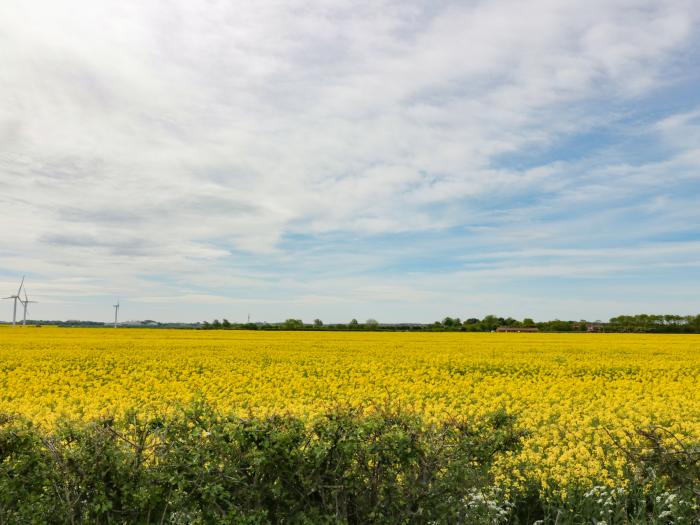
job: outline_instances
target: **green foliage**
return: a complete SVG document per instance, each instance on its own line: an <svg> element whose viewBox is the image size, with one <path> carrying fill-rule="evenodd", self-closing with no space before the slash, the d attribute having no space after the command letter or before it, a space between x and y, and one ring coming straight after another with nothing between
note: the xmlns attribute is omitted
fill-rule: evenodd
<svg viewBox="0 0 700 525"><path fill-rule="evenodd" d="M445 317L442 322L442 324L444 327L449 329L454 328L460 328L462 324L459 318L457 318Z"/></svg>
<svg viewBox="0 0 700 525"><path fill-rule="evenodd" d="M540 494L533 480L525 480L525 489L507 496L495 485L489 469L501 454L517 450L525 433L517 428L515 418L502 409L479 421L453 419L440 425L426 425L419 416L387 405L367 414L357 409L338 409L306 423L296 417L241 418L216 412L205 404L196 403L169 417L143 417L134 412L117 421L107 418L88 423L64 422L51 432L41 430L24 419L0 415L0 524L170 523L174 524L359 523L567 524L598 523L700 524L700 447L686 443L661 428L637 429L640 446L623 448L628 460L628 483L624 488L600 485L584 489L570 488L566 502Z"/></svg>
<svg viewBox="0 0 700 525"><path fill-rule="evenodd" d="M379 327L379 322L376 320L371 318L366 320L364 325L365 329L370 330L377 330Z"/></svg>
<svg viewBox="0 0 700 525"><path fill-rule="evenodd" d="M611 318L607 328L609 331L624 332L646 332L669 333L696 333L700 331L700 315L692 316L667 315L649 314L641 314L637 315L623 315Z"/></svg>
<svg viewBox="0 0 700 525"><path fill-rule="evenodd" d="M319 319L314 320L313 325L304 325L299 319L290 319L282 323L232 323L227 320L197 323L162 323L146 320L138 324L128 325L128 327L217 329L272 330L282 329L307 330L349 330L416 331L453 331L486 332L496 330L499 326L535 328L545 332L581 332L592 331L650 333L700 333L700 315L640 314L638 315L622 315L611 318L608 323L556 319L548 321L536 322L531 318L526 318L521 321L509 317L505 318L489 315L483 319L469 318L461 323L459 317L446 317L442 320L427 324L415 323L405 323L374 325L371 319L363 325L355 319L346 324L342 323L326 325ZM82 321L28 321L28 323L37 326L44 324L69 327L79 326L90 327L104 327L105 323ZM293 329L286 326L289 321L297 323Z"/></svg>
<svg viewBox="0 0 700 525"><path fill-rule="evenodd" d="M438 426L428 426L417 416L386 406L369 415L353 409L336 410L307 424L291 416L243 419L221 414L202 404L194 404L175 416L144 418L134 413L119 421L104 419L85 424L66 422L50 433L39 430L25 420L8 417L0 418L0 523L406 523L494 523L493 505L485 507L479 495L493 484L488 470L497 454L518 448L522 435L504 412L481 421L454 421ZM506 505L498 511L503 518L508 511Z"/></svg>
<svg viewBox="0 0 700 525"><path fill-rule="evenodd" d="M290 319L292 318L288 319L282 324L281 328L287 330L293 330L302 329L304 328L304 324L302 320L298 319Z"/></svg>
<svg viewBox="0 0 700 525"><path fill-rule="evenodd" d="M612 317L609 323L553 319L549 321L536 322L531 318L526 318L520 321L511 317L499 317L495 315L487 315L483 319L469 318L462 322L459 317L446 317L441 321L436 321L430 324L403 323L393 324L379 324L375 319L368 319L363 325L354 319L347 323L325 325L320 319L315 319L312 324L305 325L302 320L290 318L283 322L270 324L242 323L232 323L225 319L221 322L216 319L211 322L204 321L197 327L205 330L216 329L277 330L334 330L429 331L434 332L451 331L484 332L495 331L500 327L537 329L544 332L585 332L590 331L656 333L700 333L700 316L658 315L640 314L642 315ZM162 322L157 326L167 327Z"/></svg>

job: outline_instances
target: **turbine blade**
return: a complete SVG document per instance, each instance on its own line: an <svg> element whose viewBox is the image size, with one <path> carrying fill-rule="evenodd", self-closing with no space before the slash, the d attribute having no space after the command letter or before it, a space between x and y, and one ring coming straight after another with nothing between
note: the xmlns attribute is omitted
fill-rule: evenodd
<svg viewBox="0 0 700 525"><path fill-rule="evenodd" d="M21 292L24 281L26 276L23 276L20 286L18 290L17 294L18 296Z"/></svg>

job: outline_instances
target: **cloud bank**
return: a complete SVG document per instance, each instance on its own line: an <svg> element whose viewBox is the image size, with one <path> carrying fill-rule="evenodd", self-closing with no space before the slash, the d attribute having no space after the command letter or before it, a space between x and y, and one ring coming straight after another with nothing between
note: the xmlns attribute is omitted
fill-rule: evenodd
<svg viewBox="0 0 700 525"><path fill-rule="evenodd" d="M12 0L0 4L0 161L0 285L9 289L23 272L39 300L34 312L42 318L108 318L112 296L124 297L126 316L186 320L223 316L275 320L291 316L345 321L349 317L426 321L445 315L485 315L601 317L625 310L696 311L700 259L700 121L698 16L695 2L636 0L576 2L494 0L477 2L295 2Z"/></svg>

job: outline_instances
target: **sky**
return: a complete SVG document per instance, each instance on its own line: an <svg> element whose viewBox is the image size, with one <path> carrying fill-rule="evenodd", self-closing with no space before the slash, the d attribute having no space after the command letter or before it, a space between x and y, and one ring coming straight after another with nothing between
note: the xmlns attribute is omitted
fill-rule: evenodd
<svg viewBox="0 0 700 525"><path fill-rule="evenodd" d="M431 322L445 316L604 320L621 313L700 313L700 11L696 0L592 0L374 1L4 0L0 3L0 295L12 295L25 273L31 318L109 321L119 297L122 318L168 321L302 319L335 322L373 318L383 322ZM0 302L0 320L11 320L12 301Z"/></svg>

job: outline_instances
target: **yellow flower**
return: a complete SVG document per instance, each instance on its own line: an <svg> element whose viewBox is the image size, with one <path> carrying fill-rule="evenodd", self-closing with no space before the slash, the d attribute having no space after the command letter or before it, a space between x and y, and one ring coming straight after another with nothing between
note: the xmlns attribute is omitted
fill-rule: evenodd
<svg viewBox="0 0 700 525"><path fill-rule="evenodd" d="M696 394L700 378L700 336L611 334L514 334L287 332L28 328L0 329L0 412L20 413L47 427L63 417L85 420L105 416L121 416L132 409L144 414L176 411L179 404L201 398L220 410L242 416L287 413L309 418L339 406L362 406L369 412L394 402L423 413L426 423L438 423L452 418L482 416L502 407L518 416L518 425L531 431L520 452L499 457L496 467L498 479L516 489L527 478L538 480L543 491L561 490L564 498L570 485L620 484L626 465L625 457L608 436L624 441L636 426L658 424L690 439L700 439L700 397Z"/></svg>

